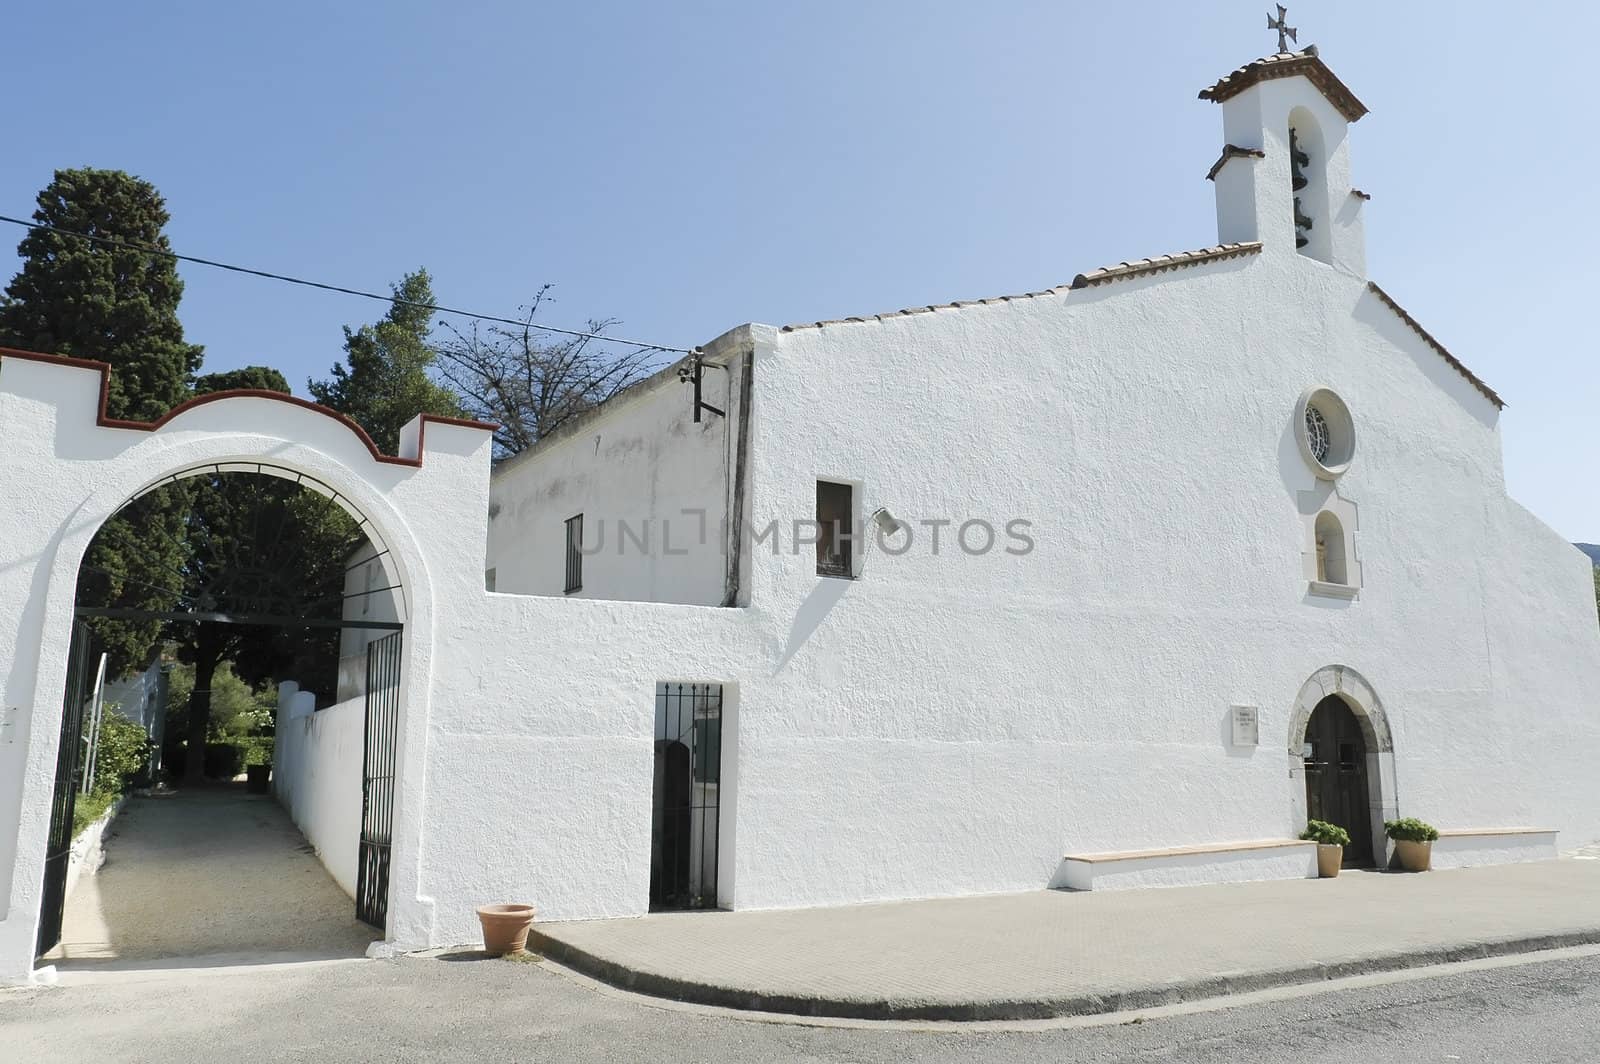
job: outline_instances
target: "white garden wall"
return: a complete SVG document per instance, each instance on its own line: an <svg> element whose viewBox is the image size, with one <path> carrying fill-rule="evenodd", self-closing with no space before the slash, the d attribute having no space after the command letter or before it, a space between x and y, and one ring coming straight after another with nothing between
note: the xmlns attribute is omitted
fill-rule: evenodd
<svg viewBox="0 0 1600 1064"><path fill-rule="evenodd" d="M296 682L280 683L273 768L273 791L334 879L353 898L356 892L359 832L361 827L365 708L364 698L359 696L316 711L312 693L299 691Z"/></svg>
<svg viewBox="0 0 1600 1064"><path fill-rule="evenodd" d="M566 520L583 514L582 587L569 597L720 605L725 594L725 519L730 471L737 455L725 419L708 413L696 424L689 389L678 381L675 365L640 383L596 413L574 420L532 448L497 465L492 480L486 570L492 570L495 591L561 597L565 592ZM737 404L739 366L724 368L714 363L702 371L704 401L731 414Z"/></svg>

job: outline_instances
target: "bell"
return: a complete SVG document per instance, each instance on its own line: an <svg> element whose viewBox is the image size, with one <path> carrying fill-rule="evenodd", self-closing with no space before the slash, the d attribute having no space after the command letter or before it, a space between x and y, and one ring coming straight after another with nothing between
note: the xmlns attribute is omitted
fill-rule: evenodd
<svg viewBox="0 0 1600 1064"><path fill-rule="evenodd" d="M1289 142L1291 161L1292 187L1294 191L1299 191L1305 188L1308 183L1303 171L1310 162L1309 154L1298 148L1296 131L1291 127L1289 135Z"/></svg>

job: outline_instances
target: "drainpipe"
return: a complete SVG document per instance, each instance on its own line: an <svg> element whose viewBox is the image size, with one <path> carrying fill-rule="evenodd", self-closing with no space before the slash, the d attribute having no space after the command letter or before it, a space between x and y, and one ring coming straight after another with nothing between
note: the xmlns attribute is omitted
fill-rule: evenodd
<svg viewBox="0 0 1600 1064"><path fill-rule="evenodd" d="M753 385L754 346L752 342L746 349L740 361L739 399L737 408L738 432L734 465L731 474L732 499L727 517L728 538L725 583L724 607L738 606L741 589L743 531L748 453L751 424L750 407Z"/></svg>

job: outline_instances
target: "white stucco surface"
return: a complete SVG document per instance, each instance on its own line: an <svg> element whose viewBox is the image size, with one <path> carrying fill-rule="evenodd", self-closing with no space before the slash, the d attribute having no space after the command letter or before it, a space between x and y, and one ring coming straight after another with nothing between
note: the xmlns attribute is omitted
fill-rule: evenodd
<svg viewBox="0 0 1600 1064"><path fill-rule="evenodd" d="M291 681L280 684L274 748L273 791L335 881L348 894L355 897L359 838L361 824L365 710L364 698L359 696L316 711L313 706L296 707L296 701L311 701L311 694L298 692L298 685Z"/></svg>
<svg viewBox="0 0 1600 1064"><path fill-rule="evenodd" d="M730 470L737 457L724 420L708 413L696 424L690 396L671 366L613 401L602 416L579 417L526 452L498 464L492 480L486 570L494 570L494 590L508 593L720 605L725 595L725 521ZM703 370L703 400L737 418L739 367L713 362ZM566 520L583 515L581 589L565 591Z"/></svg>
<svg viewBox="0 0 1600 1064"><path fill-rule="evenodd" d="M1565 848L1600 837L1600 643L1588 560L1505 495L1496 404L1367 285L1344 153L1322 177L1339 220L1323 261L1293 250L1282 143L1289 107L1307 107L1342 153L1349 138L1307 80L1287 77L1225 105L1226 138L1267 155L1228 163L1217 186L1224 239L1261 239L1260 251L1080 288L789 330L747 325L707 350L752 371L749 409L720 395L731 416L689 423L687 387L670 382L605 412L491 480L487 432L431 422L420 466L379 462L347 426L299 405L238 396L186 409L151 433L94 424L100 375L84 367L0 357L0 489L17 502L0 568L0 644L16 647L0 687L17 723L0 749L0 980L25 977L31 956L75 575L84 548L101 522L144 485L203 462L263 460L316 476L351 500L391 551L406 621L398 797L387 938L403 947L474 942L476 904L530 900L552 921L641 914L648 908L654 687L659 680L725 684L720 905L773 908L1041 888L1065 855L1293 837L1305 824L1304 699L1339 693L1366 724L1373 817L1418 816L1446 826L1555 828ZM663 515L709 498L741 501L731 514L768 539L745 543L731 572L721 555L639 557L630 575L588 557L583 595L560 595L564 519L613 507ZM1360 514L1352 548L1362 583L1355 598L1312 594L1305 575L1306 519L1329 489L1300 453L1295 403L1315 384L1347 402L1361 445L1335 489ZM904 554L873 546L853 580L823 578L790 529L813 516L817 479L853 482L860 515L886 508L913 531ZM1232 744L1231 707L1259 707L1259 746ZM956 532L976 519L999 530L994 550L963 551ZM1241 181L1257 213L1253 235L1237 229ZM1011 521L1024 521L1034 549L1008 554ZM729 471L747 431L746 479Z"/></svg>
<svg viewBox="0 0 1600 1064"><path fill-rule="evenodd" d="M1446 831L1431 845L1431 867L1437 869L1463 868L1483 865L1552 860L1557 858L1557 836L1555 831L1530 831L1511 834L1499 833L1478 833L1469 831Z"/></svg>

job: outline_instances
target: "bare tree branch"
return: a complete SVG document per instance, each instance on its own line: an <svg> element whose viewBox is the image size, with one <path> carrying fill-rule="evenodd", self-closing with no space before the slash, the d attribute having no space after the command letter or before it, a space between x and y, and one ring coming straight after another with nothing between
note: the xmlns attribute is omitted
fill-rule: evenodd
<svg viewBox="0 0 1600 1064"><path fill-rule="evenodd" d="M465 328L444 324L449 337L436 347L438 373L459 394L470 415L500 425L494 440L498 458L520 453L567 422L615 396L650 375L666 353L660 348L613 342L600 335L550 340L531 325L552 287L545 284L522 310L523 328L474 322ZM597 335L621 323L616 319L590 320L586 331Z"/></svg>

